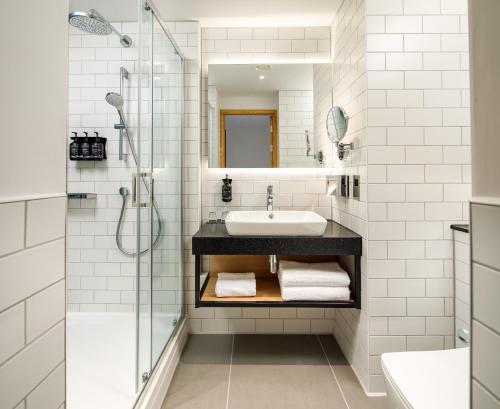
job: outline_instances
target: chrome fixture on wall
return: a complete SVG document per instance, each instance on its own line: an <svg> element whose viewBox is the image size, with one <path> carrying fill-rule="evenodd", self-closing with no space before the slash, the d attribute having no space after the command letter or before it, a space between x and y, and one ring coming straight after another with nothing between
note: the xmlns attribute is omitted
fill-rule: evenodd
<svg viewBox="0 0 500 409"><path fill-rule="evenodd" d="M153 207L157 216L158 231L152 245L153 249L158 242L161 235L162 223L159 211L153 196L153 178L151 174L141 174L139 175L133 175L133 192L132 196L134 205L141 207ZM123 112L123 98L120 94L112 92L108 92L105 98L106 102L115 108L119 115L122 126L119 129L124 131L127 138L132 155L136 164L138 164L138 157L134 146L129 135ZM127 188L122 187L118 190L123 199L120 216L115 237L118 248L124 255L131 256L137 255L137 252L129 252L123 248L120 235L126 204L127 197L129 193ZM148 205L137 204L137 196L136 192L137 180L138 176L143 182L150 199ZM143 178L147 176L151 177L149 187ZM147 253L150 249L139 251L139 254Z"/></svg>
<svg viewBox="0 0 500 409"><path fill-rule="evenodd" d="M131 252L123 248L121 237L121 233L126 205L128 194L129 196L129 190L125 187L120 187L119 193L122 197L122 204L118 223L117 228L115 235L115 240L118 248L121 253L127 256L133 256L145 254L149 252L150 248L137 252ZM155 248L159 241L161 235L162 229L162 223L159 211L156 205L153 200L152 205L155 211L157 217L157 221L158 229L156 236L152 244L152 248ZM146 188L149 194L150 192L146 184Z"/></svg>
<svg viewBox="0 0 500 409"><path fill-rule="evenodd" d="M337 148L338 152L338 156L340 160L344 159L345 155L348 151L353 149L353 144L351 143L347 144L341 143L347 132L349 120L349 116L348 116L343 108L338 106L333 106L329 111L327 116L326 123L327 132L330 140L334 143Z"/></svg>
<svg viewBox="0 0 500 409"><path fill-rule="evenodd" d="M350 179L348 175L338 175L334 176L328 176L326 180L327 180L327 195L339 197L343 197L348 198L350 193L349 184Z"/></svg>
<svg viewBox="0 0 500 409"><path fill-rule="evenodd" d="M124 158L123 147L123 137L124 129L125 125L121 122L118 124L114 124L114 128L119 130L119 160L123 160ZM124 95L124 80L129 78L129 73L123 66L121 67L120 68L120 95Z"/></svg>
<svg viewBox="0 0 500 409"><path fill-rule="evenodd" d="M306 156L309 157L311 152L311 145L309 135L309 130L305 129L306 147ZM324 154L322 150L321 150L317 152L319 153L313 155L313 158L318 161L319 164L322 165L324 164L324 160L325 160Z"/></svg>
<svg viewBox="0 0 500 409"><path fill-rule="evenodd" d="M269 217L269 218L273 218L273 213L272 215L273 207L273 197L274 199L273 190L273 186L271 185L270 184L267 188L266 207L268 212L269 211L270 212Z"/></svg>
<svg viewBox="0 0 500 409"><path fill-rule="evenodd" d="M91 9L87 12L76 11L69 14L69 23L73 26L81 30L91 34L102 35L108 35L113 32L120 37L120 42L123 47L130 48L133 42L131 38L127 35L122 34L118 31L99 13L95 9Z"/></svg>

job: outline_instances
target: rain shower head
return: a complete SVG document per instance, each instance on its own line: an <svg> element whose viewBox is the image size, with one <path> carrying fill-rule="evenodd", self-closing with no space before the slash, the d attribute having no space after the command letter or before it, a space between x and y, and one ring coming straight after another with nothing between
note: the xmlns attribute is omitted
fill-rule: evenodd
<svg viewBox="0 0 500 409"><path fill-rule="evenodd" d="M73 26L88 33L99 35L108 35L114 32L120 37L120 42L123 46L129 48L132 44L132 40L129 36L120 34L102 15L100 15L95 9L91 9L87 12L76 11L69 14L69 23Z"/></svg>
<svg viewBox="0 0 500 409"><path fill-rule="evenodd" d="M108 92L105 98L106 102L112 106L116 109L121 113L122 111L123 106L124 102L123 98L120 94L113 92Z"/></svg>

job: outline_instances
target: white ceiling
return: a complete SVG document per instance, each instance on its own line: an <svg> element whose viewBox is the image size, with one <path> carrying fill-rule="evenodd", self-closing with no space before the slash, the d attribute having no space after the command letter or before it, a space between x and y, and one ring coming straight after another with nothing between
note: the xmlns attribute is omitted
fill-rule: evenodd
<svg viewBox="0 0 500 409"><path fill-rule="evenodd" d="M163 18L167 20L195 20L200 21L202 27L262 27L271 26L275 27L294 26L329 26L341 0L153 0L159 9ZM70 0L70 10L85 10L91 8L95 8L109 20L118 21L135 20L137 13L137 0Z"/></svg>
<svg viewBox="0 0 500 409"><path fill-rule="evenodd" d="M224 96L273 94L280 90L312 90L313 86L313 64L283 64L273 65L270 70L259 72L254 64L209 64L209 84L216 86L219 94ZM258 76L262 74L265 78L261 81Z"/></svg>
<svg viewBox="0 0 500 409"><path fill-rule="evenodd" d="M341 0L181 0L154 0L166 20L197 20L201 22L202 27L242 27L249 26L253 27L278 26L329 26Z"/></svg>
<svg viewBox="0 0 500 409"><path fill-rule="evenodd" d="M137 21L138 7L137 0L69 0L69 11L87 11L92 8L95 9L108 20L116 22L127 21Z"/></svg>

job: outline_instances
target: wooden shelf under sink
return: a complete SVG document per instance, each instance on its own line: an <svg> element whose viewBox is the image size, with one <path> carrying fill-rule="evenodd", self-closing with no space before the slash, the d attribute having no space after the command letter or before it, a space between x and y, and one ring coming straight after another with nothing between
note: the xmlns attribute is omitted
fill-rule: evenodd
<svg viewBox="0 0 500 409"><path fill-rule="evenodd" d="M256 280L256 296L252 297L226 297L220 298L216 297L215 288L217 277L212 275L208 280L201 298L201 303L231 304L232 307L234 303L247 305L248 304L260 304L264 303L276 306L280 305L285 306L292 304L309 304L315 302L309 301L284 301L281 296L279 281L277 277L268 278L258 277ZM354 302L353 300L346 302L327 302L323 301L315 303L320 304L329 304L333 303L337 305L343 304L347 307L352 307Z"/></svg>
<svg viewBox="0 0 500 409"><path fill-rule="evenodd" d="M201 298L201 301L206 302L259 302L283 302L281 296L279 282L277 278L258 278L256 281L257 293L255 297L230 297L218 298L215 292L215 288L217 277L210 277L207 284L204 292Z"/></svg>

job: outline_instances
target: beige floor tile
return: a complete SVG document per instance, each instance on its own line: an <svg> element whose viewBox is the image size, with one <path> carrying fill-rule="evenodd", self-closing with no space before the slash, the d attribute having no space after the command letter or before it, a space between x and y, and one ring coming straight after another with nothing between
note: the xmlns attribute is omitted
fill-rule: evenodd
<svg viewBox="0 0 500 409"><path fill-rule="evenodd" d="M303 365L328 365L323 352L316 336L304 335L236 335L234 343L233 364L256 364L279 365L290 365L294 364Z"/></svg>
<svg viewBox="0 0 500 409"><path fill-rule="evenodd" d="M163 404L162 409L225 409L226 405L229 378L229 374L233 336L229 335L191 335L187 343Z"/></svg>
<svg viewBox="0 0 500 409"><path fill-rule="evenodd" d="M346 406L328 366L322 365L275 365L233 364L231 372L231 383L229 397L229 409L346 409Z"/></svg>
<svg viewBox="0 0 500 409"><path fill-rule="evenodd" d="M333 336L320 336L319 338L335 374L346 399L349 405L350 409L387 409L388 405L385 397L367 397L352 369L343 355L339 346Z"/></svg>

